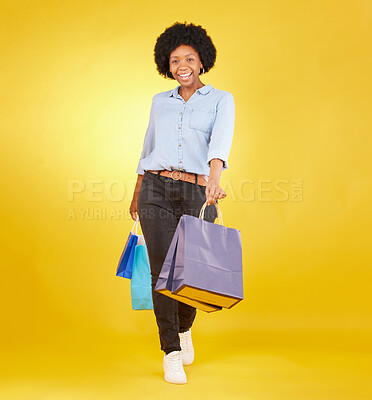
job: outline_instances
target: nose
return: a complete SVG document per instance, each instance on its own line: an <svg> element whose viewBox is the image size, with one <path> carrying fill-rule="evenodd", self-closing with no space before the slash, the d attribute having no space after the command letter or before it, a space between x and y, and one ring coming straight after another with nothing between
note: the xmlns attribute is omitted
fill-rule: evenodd
<svg viewBox="0 0 372 400"><path fill-rule="evenodd" d="M186 70L185 65L186 67L186 61L183 59L181 59L179 63L179 68L182 72L182 70Z"/></svg>

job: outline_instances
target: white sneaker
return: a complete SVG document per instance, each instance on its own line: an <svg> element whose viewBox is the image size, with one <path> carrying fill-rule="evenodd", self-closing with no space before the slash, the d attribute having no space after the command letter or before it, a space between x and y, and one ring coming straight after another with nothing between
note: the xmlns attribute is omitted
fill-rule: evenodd
<svg viewBox="0 0 372 400"><path fill-rule="evenodd" d="M183 368L182 360L180 351L173 351L167 354L164 354L163 364L164 372L164 380L170 383L181 384L187 383L187 378L185 372Z"/></svg>
<svg viewBox="0 0 372 400"><path fill-rule="evenodd" d="M191 333L191 328L187 331L182 333L179 333L181 350L181 355L183 363L183 365L191 365L194 359L194 350L192 342Z"/></svg>

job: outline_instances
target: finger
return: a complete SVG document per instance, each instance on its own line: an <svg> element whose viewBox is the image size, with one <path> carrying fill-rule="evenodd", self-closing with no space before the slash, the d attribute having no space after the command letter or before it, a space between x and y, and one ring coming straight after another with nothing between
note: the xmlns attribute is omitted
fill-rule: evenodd
<svg viewBox="0 0 372 400"><path fill-rule="evenodd" d="M208 199L210 190L208 186L207 185L205 191L206 201Z"/></svg>
<svg viewBox="0 0 372 400"><path fill-rule="evenodd" d="M219 196L219 192L220 191L216 190L213 196L213 198L211 202L213 205L216 201L217 199L218 201Z"/></svg>
<svg viewBox="0 0 372 400"><path fill-rule="evenodd" d="M214 193L210 193L207 200L207 205L209 205L213 203L214 201L214 197L215 199Z"/></svg>
<svg viewBox="0 0 372 400"><path fill-rule="evenodd" d="M207 206L209 205L210 195L210 187L208 186L207 185L205 193L206 195L206 202Z"/></svg>
<svg viewBox="0 0 372 400"><path fill-rule="evenodd" d="M226 197L226 192L222 189L220 189L219 192L219 198L223 198Z"/></svg>
<svg viewBox="0 0 372 400"><path fill-rule="evenodd" d="M215 197L216 189L217 188L212 187L209 194L210 199L213 199Z"/></svg>
<svg viewBox="0 0 372 400"><path fill-rule="evenodd" d="M214 195L214 198L218 198L220 196L220 192L218 191L216 191Z"/></svg>

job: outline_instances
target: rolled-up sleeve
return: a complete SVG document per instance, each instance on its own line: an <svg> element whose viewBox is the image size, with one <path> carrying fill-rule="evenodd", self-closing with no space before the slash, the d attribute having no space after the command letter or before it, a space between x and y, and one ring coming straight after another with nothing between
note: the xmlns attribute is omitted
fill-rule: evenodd
<svg viewBox="0 0 372 400"><path fill-rule="evenodd" d="M141 153L139 162L137 168L136 173L142 175L144 174L144 170L141 166L141 160L146 157L154 150L155 144L155 133L154 110L154 101L155 95L152 100L152 103L150 112L150 116L148 126L145 135L143 143L143 148Z"/></svg>
<svg viewBox="0 0 372 400"><path fill-rule="evenodd" d="M223 161L222 171L228 168L228 162L227 162L232 143L235 123L235 104L233 96L230 92L225 93L217 104L216 116L210 139L207 162L209 168L211 160L217 158Z"/></svg>

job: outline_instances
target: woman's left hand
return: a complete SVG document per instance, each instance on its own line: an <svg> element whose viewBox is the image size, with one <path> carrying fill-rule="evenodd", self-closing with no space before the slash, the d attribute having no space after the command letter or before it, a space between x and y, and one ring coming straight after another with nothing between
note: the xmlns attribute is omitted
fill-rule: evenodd
<svg viewBox="0 0 372 400"><path fill-rule="evenodd" d="M206 196L207 206L208 206L215 203L217 199L222 199L226 197L227 195L225 191L219 186L219 182L217 180L213 179L209 179L206 186Z"/></svg>

